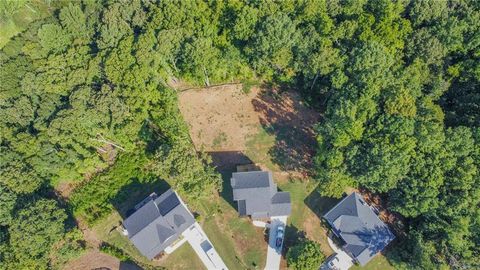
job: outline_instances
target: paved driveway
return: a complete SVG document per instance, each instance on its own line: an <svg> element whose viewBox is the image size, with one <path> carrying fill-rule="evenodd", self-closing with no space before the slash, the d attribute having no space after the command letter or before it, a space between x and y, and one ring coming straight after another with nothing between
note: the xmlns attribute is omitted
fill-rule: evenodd
<svg viewBox="0 0 480 270"><path fill-rule="evenodd" d="M320 269L322 270L327 269L344 270L348 270L352 265L353 267L353 261L351 257L344 251L340 248L336 246L330 237L329 235L327 239L331 248L334 250L335 254L329 257L327 261L322 265ZM334 266L333 267L329 266L329 262L332 262Z"/></svg>
<svg viewBox="0 0 480 270"><path fill-rule="evenodd" d="M269 233L269 241L267 253L267 259L265 269L268 270L275 270L279 269L281 258L281 251L283 247L283 241L282 243L282 247L277 250L275 243L276 241L276 232L279 225L286 227L287 216L283 216L279 217L271 217L271 221Z"/></svg>
<svg viewBox="0 0 480 270"><path fill-rule="evenodd" d="M221 269L226 270L228 269L223 261L215 249L205 233L199 224L195 222L196 223L182 233L199 257L207 269Z"/></svg>

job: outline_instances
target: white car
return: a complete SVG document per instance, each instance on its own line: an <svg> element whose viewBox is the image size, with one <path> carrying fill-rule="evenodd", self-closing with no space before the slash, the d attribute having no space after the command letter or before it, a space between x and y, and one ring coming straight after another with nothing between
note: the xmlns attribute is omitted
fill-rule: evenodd
<svg viewBox="0 0 480 270"><path fill-rule="evenodd" d="M336 255L332 257L328 260L327 265L329 270L330 269L335 270L340 269L339 264L339 260L337 256Z"/></svg>
<svg viewBox="0 0 480 270"><path fill-rule="evenodd" d="M277 227L276 238L275 244L277 249L280 251L283 243L284 233L284 227L281 225Z"/></svg>

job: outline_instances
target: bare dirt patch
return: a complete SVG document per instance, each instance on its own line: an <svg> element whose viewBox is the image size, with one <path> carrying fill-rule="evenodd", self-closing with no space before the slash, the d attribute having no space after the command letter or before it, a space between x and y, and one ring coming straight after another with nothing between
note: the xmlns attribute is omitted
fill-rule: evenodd
<svg viewBox="0 0 480 270"><path fill-rule="evenodd" d="M97 269L123 270L139 270L142 269L134 265L122 262L116 258L96 250L93 250L88 252L79 258L72 261L65 265L63 269L67 270L74 270Z"/></svg>
<svg viewBox="0 0 480 270"><path fill-rule="evenodd" d="M179 93L180 109L190 128L190 135L196 147L205 151L244 151L247 138L256 132L256 128L259 124L259 119L255 111L251 101L257 94L259 90L254 89L248 94L242 92L240 85L227 85L216 87L190 90Z"/></svg>
<svg viewBox="0 0 480 270"><path fill-rule="evenodd" d="M292 91L285 91L281 92L275 89L263 89L255 87L248 93L243 93L241 85L225 85L214 87L184 91L179 94L180 109L190 128L190 135L197 149L209 152L223 152L227 153L240 152L246 153L253 163L260 163L273 171L295 173L297 177L305 177L311 167L316 142L313 127L318 121L320 117L318 113L304 105L300 96Z"/></svg>

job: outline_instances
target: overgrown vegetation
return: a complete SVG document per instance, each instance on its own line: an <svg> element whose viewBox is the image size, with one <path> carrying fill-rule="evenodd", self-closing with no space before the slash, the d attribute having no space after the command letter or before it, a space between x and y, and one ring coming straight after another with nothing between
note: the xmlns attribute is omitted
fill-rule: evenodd
<svg viewBox="0 0 480 270"><path fill-rule="evenodd" d="M165 179L185 196L207 196L220 186L219 178L203 156L197 156L191 146L185 125L178 112L175 92L168 87L167 82L182 79L192 84L207 85L229 81L247 81L257 78L283 86L298 88L312 106L324 111L324 120L317 127L319 145L316 161L316 174L322 194L339 197L347 186L363 187L380 194L388 201L390 209L406 217L406 237L396 249L395 266L430 270L440 266L458 269L479 267L480 254L479 169L480 165L479 54L480 13L477 1L397 1L383 0L337 1L312 0L298 1L129 1L125 2L85 0L71 3L56 10L50 17L30 23L23 33L11 39L0 52L0 259L0 269L34 268L45 269L51 264L48 255L52 246L65 237L67 215L51 189L62 183L79 184L70 201L75 214L92 222L108 213L118 192L132 181L148 183ZM9 15L2 9L2 22Z"/></svg>
<svg viewBox="0 0 480 270"><path fill-rule="evenodd" d="M318 243L306 239L300 242L294 246L289 248L287 255L287 259L288 267L295 270L314 270L319 269L321 265L325 258L325 255L321 251L320 245Z"/></svg>

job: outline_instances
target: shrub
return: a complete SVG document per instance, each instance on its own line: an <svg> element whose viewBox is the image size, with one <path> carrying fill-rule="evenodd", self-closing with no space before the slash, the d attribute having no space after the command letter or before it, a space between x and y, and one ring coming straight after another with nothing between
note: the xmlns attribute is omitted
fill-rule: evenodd
<svg viewBox="0 0 480 270"><path fill-rule="evenodd" d="M289 268L297 270L318 270L325 258L325 256L322 252L319 244L313 241L309 240L305 240L290 248L287 254L287 263Z"/></svg>

